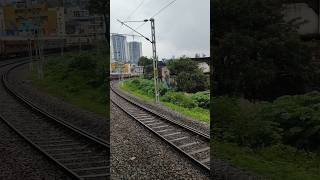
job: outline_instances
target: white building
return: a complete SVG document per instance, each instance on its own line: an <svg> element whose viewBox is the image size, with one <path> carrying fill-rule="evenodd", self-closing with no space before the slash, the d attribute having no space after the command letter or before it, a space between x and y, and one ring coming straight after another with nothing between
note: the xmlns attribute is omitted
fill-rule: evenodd
<svg viewBox="0 0 320 180"><path fill-rule="evenodd" d="M142 43L140 42L134 41L130 41L132 42L128 42L128 52L129 58L128 56L129 63L137 65L140 58L141 56L142 58Z"/></svg>
<svg viewBox="0 0 320 180"><path fill-rule="evenodd" d="M286 4L284 5L284 9L285 9L283 13L284 15L284 20L289 21L296 18L302 18L298 20L301 22L306 21L306 23L301 25L298 30L299 33L302 34L315 34L320 33L320 29L319 31L320 26L319 21L319 17L318 15L313 8L312 8L306 3L289 3L291 4Z"/></svg>
<svg viewBox="0 0 320 180"><path fill-rule="evenodd" d="M127 41L126 36L119 34L112 34L111 37L111 41L113 49L112 48L113 56L113 60L116 61L120 62L125 63L128 61L128 52Z"/></svg>

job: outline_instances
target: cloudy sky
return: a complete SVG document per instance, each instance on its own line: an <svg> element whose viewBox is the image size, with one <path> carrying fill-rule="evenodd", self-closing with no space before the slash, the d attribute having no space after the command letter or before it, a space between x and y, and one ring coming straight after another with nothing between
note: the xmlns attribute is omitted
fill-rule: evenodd
<svg viewBox="0 0 320 180"><path fill-rule="evenodd" d="M160 60L163 58L171 58L172 56L179 57L183 55L186 55L190 57L194 57L196 53L204 54L209 57L210 53L210 0L177 0L171 5L155 17L157 52ZM152 17L154 14L174 0L111 0L110 9L111 7L111 12L110 23L111 33L136 34L130 29L120 24L116 19L125 20L141 20ZM152 48L151 43L142 38L136 37L134 40L142 41L143 47L143 55L150 57L152 56ZM148 22L138 29L139 32L151 39L151 35L150 22ZM128 25L135 28L143 23L128 23ZM132 42L133 38L129 36L127 40Z"/></svg>

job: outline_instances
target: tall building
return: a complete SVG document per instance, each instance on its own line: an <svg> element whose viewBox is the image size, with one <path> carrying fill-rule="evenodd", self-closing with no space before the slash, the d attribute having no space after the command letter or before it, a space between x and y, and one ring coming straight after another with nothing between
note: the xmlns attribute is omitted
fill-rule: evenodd
<svg viewBox="0 0 320 180"><path fill-rule="evenodd" d="M128 52L126 36L118 34L112 34L111 39L111 41L113 49L112 48L113 56L113 60L117 61L118 62L127 62L128 60Z"/></svg>
<svg viewBox="0 0 320 180"><path fill-rule="evenodd" d="M311 4L306 1L307 2L296 3L292 3L284 4L283 7L284 7L283 12L284 16L284 20L288 22L294 19L299 18L298 22L305 22L297 29L299 34L319 34L320 32L319 8L319 5L315 6L311 2Z"/></svg>
<svg viewBox="0 0 320 180"><path fill-rule="evenodd" d="M129 63L137 65L140 57L142 57L142 44L141 42L133 41L132 42L128 42L128 52L129 58L128 56Z"/></svg>

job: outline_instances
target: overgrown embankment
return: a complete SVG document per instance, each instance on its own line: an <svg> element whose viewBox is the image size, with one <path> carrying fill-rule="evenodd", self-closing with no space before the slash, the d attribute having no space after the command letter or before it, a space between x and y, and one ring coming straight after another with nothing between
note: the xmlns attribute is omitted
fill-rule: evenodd
<svg viewBox="0 0 320 180"><path fill-rule="evenodd" d="M211 130L213 133L214 139L213 144L215 156L228 160L233 164L250 170L262 175L265 175L277 180L307 179L314 180L319 179L320 173L320 93L315 91L304 95L284 96L278 98L272 102L261 102L253 103L243 99L226 97L219 97L213 98L212 108L213 108L214 126Z"/></svg>
<svg viewBox="0 0 320 180"><path fill-rule="evenodd" d="M197 93L193 93L177 92L167 87L160 83L159 91L160 95L160 100L164 105L173 109L181 113L194 119L209 123L210 119L209 105L210 101L210 96L208 91L199 92ZM123 83L120 83L120 87L125 90L136 96L148 101L152 101L154 98L154 94L153 81L140 78L136 78L134 79L125 80Z"/></svg>
<svg viewBox="0 0 320 180"><path fill-rule="evenodd" d="M55 56L48 57L47 63L44 67L43 72L43 78L39 78L37 69L31 73L31 78L34 84L50 94L51 94L79 107L109 117L109 104L108 97L109 95L108 90L109 84L106 80L108 71L108 57L105 53L87 52L80 54L67 54L63 57L59 56L53 57Z"/></svg>

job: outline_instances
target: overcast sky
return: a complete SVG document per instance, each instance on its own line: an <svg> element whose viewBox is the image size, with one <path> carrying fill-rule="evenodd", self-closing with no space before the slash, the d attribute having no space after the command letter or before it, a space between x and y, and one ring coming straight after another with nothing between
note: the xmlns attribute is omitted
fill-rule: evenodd
<svg viewBox="0 0 320 180"><path fill-rule="evenodd" d="M157 52L160 60L163 58L171 58L172 56L179 57L183 55L186 55L190 57L194 57L196 53L205 54L210 57L210 0L178 0L155 17ZM122 25L115 19L126 20L131 13L132 15L128 20L141 20L152 17L154 15L163 7L170 3L173 0L111 0L110 8L111 8L110 26L112 33L135 34L128 28ZM152 48L151 43L142 38L135 37L135 40L141 41L143 45L142 50L144 56L152 57ZM147 22L145 25L138 29L139 32L151 39L151 35L150 22ZM127 24L133 27L136 27L143 23L129 23ZM127 41L132 41L133 37L127 37ZM143 2L141 6L134 12L141 2Z"/></svg>

